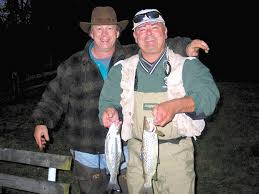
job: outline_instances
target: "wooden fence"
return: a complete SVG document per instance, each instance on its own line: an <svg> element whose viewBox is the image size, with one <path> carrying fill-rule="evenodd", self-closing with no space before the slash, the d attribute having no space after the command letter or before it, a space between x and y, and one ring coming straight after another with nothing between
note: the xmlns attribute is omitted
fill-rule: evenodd
<svg viewBox="0 0 259 194"><path fill-rule="evenodd" d="M22 150L18 150L6 148L0 148L0 160L10 162L25 164L42 167L48 168L48 180L45 181L36 179L18 176L7 174L0 173L0 194L3 187L26 191L30 192L46 194L69 194L70 183L64 183L56 182L56 170L71 170L72 157L70 156L59 155L39 152L35 152Z"/></svg>
<svg viewBox="0 0 259 194"><path fill-rule="evenodd" d="M11 79L12 87L11 85L12 90L12 94L14 99L21 96L25 93L31 90L46 86L51 79L53 79L56 74L56 70L52 71L46 72L44 72L36 74L31 74L21 75L20 73L16 72L12 72Z"/></svg>

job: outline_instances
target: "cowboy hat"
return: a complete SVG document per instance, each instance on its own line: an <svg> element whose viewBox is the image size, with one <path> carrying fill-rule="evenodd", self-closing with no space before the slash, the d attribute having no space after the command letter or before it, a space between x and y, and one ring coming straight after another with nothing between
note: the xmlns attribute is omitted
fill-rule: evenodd
<svg viewBox="0 0 259 194"><path fill-rule="evenodd" d="M95 7L92 12L91 18L91 22L80 22L80 27L84 32L89 33L91 25L118 25L121 33L126 27L128 23L128 20L124 20L119 22L117 21L117 17L115 11L112 7L108 6L104 7Z"/></svg>

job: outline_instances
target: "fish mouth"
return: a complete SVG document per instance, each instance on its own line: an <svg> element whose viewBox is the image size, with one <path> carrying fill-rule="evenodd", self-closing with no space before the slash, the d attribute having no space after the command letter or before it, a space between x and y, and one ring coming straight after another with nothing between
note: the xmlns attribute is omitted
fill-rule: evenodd
<svg viewBox="0 0 259 194"><path fill-rule="evenodd" d="M148 117L144 116L143 129L144 130L148 132L155 132L156 128L154 124L154 118L152 117Z"/></svg>
<svg viewBox="0 0 259 194"><path fill-rule="evenodd" d="M154 124L154 118L152 117L148 117L144 116L143 126L143 130L148 131L146 132L157 133L158 136L164 137L166 135L161 131L157 129L157 128Z"/></svg>

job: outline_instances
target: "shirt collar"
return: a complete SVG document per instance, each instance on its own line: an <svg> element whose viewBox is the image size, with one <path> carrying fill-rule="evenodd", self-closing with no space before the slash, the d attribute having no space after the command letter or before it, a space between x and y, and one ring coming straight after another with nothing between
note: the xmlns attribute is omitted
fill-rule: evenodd
<svg viewBox="0 0 259 194"><path fill-rule="evenodd" d="M139 61L141 66L145 71L151 75L164 56L166 54L166 50L165 48L163 52L160 56L155 62L151 63L144 59L141 53L140 51L139 53Z"/></svg>

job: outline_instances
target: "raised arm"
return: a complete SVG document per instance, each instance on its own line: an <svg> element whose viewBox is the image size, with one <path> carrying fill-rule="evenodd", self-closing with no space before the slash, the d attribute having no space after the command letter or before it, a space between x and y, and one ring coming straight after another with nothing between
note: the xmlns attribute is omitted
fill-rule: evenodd
<svg viewBox="0 0 259 194"><path fill-rule="evenodd" d="M205 54L209 52L209 47L205 41L198 39L191 40L191 39L187 37L182 37L178 36L174 38L168 38L167 41L168 46L176 53L181 55L184 56L195 57L199 55L199 51L200 49L204 50Z"/></svg>

